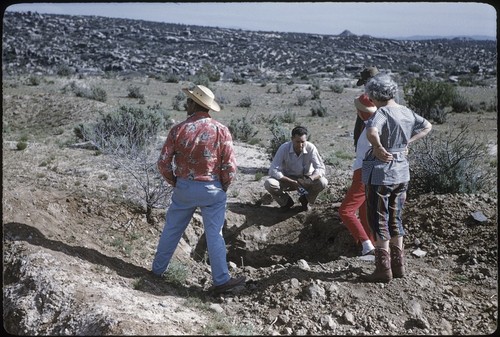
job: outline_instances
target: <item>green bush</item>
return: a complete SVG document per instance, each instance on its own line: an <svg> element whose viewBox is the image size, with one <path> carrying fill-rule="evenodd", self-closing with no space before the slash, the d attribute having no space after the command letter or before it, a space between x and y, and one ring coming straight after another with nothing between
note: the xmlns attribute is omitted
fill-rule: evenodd
<svg viewBox="0 0 500 337"><path fill-rule="evenodd" d="M101 113L98 119L95 123L81 124L74 129L75 136L86 141L92 141L102 153L130 153L142 149L154 137L155 137L160 129L168 129L171 123L167 115L163 111L149 108L145 110L139 107L127 106L121 106L115 111L105 114Z"/></svg>
<svg viewBox="0 0 500 337"><path fill-rule="evenodd" d="M344 90L344 86L338 83L334 83L336 84L332 84L330 87L333 92L336 93L340 94L343 93Z"/></svg>
<svg viewBox="0 0 500 337"><path fill-rule="evenodd" d="M272 137L270 141L270 145L267 149L267 155L268 153L270 159L272 160L277 151L281 145L289 140L290 140L290 130L287 129L281 126L276 122L275 122L270 126L269 130L271 131L273 137Z"/></svg>
<svg viewBox="0 0 500 337"><path fill-rule="evenodd" d="M317 102L311 109L312 116L314 116L325 117L327 114L327 110L326 108L322 106L321 101Z"/></svg>
<svg viewBox="0 0 500 337"><path fill-rule="evenodd" d="M28 85L32 86L36 86L40 85L41 81L41 77L36 75L30 75L28 79Z"/></svg>
<svg viewBox="0 0 500 337"><path fill-rule="evenodd" d="M164 276L166 282L176 285L184 285L186 282L188 274L188 270L184 265L177 261L172 261L169 265L167 270Z"/></svg>
<svg viewBox="0 0 500 337"><path fill-rule="evenodd" d="M215 66L209 63L205 63L196 73L195 75L198 76L203 76L207 77L210 82L215 82L219 81L221 77L220 72Z"/></svg>
<svg viewBox="0 0 500 337"><path fill-rule="evenodd" d="M90 88L79 86L73 81L70 84L71 91L78 97L81 97L91 99L102 102L105 102L107 99L107 93L103 88L95 86L93 86Z"/></svg>
<svg viewBox="0 0 500 337"><path fill-rule="evenodd" d="M434 120L439 123L444 121L446 117L442 115L446 112L446 107L450 107L457 94L456 92L456 88L449 83L424 81L419 79L412 79L404 88L405 99L409 107L413 109L416 113L429 120Z"/></svg>
<svg viewBox="0 0 500 337"><path fill-rule="evenodd" d="M58 76L69 76L73 74L74 72L72 68L71 68L67 65L61 65L57 68L56 72Z"/></svg>
<svg viewBox="0 0 500 337"><path fill-rule="evenodd" d="M470 132L466 126L462 125L457 129L445 132L433 131L427 136L410 147L410 167L411 177L409 193L416 195L431 192L439 194L456 193L468 193L491 192L492 189L496 189L496 171L489 165L491 157L488 153L486 143L479 140L477 136Z"/></svg>
<svg viewBox="0 0 500 337"><path fill-rule="evenodd" d="M106 102L107 98L107 92L103 88L95 86L94 85L91 89L91 97L89 97L89 98L102 102Z"/></svg>
<svg viewBox="0 0 500 337"><path fill-rule="evenodd" d="M469 112L471 111L471 107L468 100L464 97L460 95L455 95L455 96L452 101L451 105L454 112L459 113L465 112Z"/></svg>
<svg viewBox="0 0 500 337"><path fill-rule="evenodd" d="M237 105L237 107L249 107L253 104L252 103L251 97L247 96L241 99Z"/></svg>
<svg viewBox="0 0 500 337"><path fill-rule="evenodd" d="M316 100L320 98L321 91L320 87L321 87L319 79L313 79L312 82L310 89L311 91L311 98L312 100Z"/></svg>
<svg viewBox="0 0 500 337"><path fill-rule="evenodd" d="M301 93L297 93L297 101L296 105L299 106L303 106L305 103L309 98L310 97Z"/></svg>
<svg viewBox="0 0 500 337"><path fill-rule="evenodd" d="M296 119L296 113L289 111L291 110L287 108L286 111L279 115L278 118L281 122L286 123L295 123Z"/></svg>
<svg viewBox="0 0 500 337"><path fill-rule="evenodd" d="M258 132L258 131L252 124L247 121L246 117L242 117L241 119L231 120L228 128L231 133L233 139L242 141L246 142L252 139Z"/></svg>
<svg viewBox="0 0 500 337"><path fill-rule="evenodd" d="M133 85L129 85L128 89L128 93L127 97L132 98L144 99L144 95L145 94L141 93L141 89L139 86Z"/></svg>
<svg viewBox="0 0 500 337"><path fill-rule="evenodd" d="M191 88L195 86L196 85L202 85L212 90L213 92L213 90L210 85L210 81L207 75L203 74L198 74L200 75L195 75L191 77L189 87Z"/></svg>
<svg viewBox="0 0 500 337"><path fill-rule="evenodd" d="M232 78L232 82L236 83L237 84L244 84L246 83L246 79L244 79L241 75L235 74Z"/></svg>
<svg viewBox="0 0 500 337"><path fill-rule="evenodd" d="M179 81L179 76L171 72L169 72L165 77L165 82L170 83L178 83Z"/></svg>
<svg viewBox="0 0 500 337"><path fill-rule="evenodd" d="M186 99L186 95L181 91L179 91L172 99L172 106L174 110L179 111L184 110L183 107L181 109L181 102L182 102Z"/></svg>
<svg viewBox="0 0 500 337"><path fill-rule="evenodd" d="M23 141L19 141L16 146L17 150L21 151L26 149L28 145L27 142Z"/></svg>

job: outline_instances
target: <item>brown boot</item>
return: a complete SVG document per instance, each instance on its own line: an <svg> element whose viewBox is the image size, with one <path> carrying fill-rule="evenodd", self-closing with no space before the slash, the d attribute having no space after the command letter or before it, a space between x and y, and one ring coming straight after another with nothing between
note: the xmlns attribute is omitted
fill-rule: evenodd
<svg viewBox="0 0 500 337"><path fill-rule="evenodd" d="M404 264L405 261L404 256L404 250L394 245L390 245L391 265L392 273L394 278L403 278L405 273L405 269Z"/></svg>
<svg viewBox="0 0 500 337"><path fill-rule="evenodd" d="M376 248L375 251L375 262L376 268L374 272L370 275L366 275L362 278L367 282L376 282L387 283L392 280L391 261L389 252L384 249Z"/></svg>

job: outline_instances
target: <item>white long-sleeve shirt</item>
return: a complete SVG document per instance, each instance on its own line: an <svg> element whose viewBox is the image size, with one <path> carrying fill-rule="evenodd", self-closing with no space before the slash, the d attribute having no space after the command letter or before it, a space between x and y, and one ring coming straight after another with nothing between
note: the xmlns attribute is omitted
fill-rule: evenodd
<svg viewBox="0 0 500 337"><path fill-rule="evenodd" d="M309 142L307 142L299 156L298 157L294 150L292 141L285 142L278 149L273 159L267 175L279 180L284 176L301 177L305 175L319 174L323 178L325 174L325 167L322 159L315 145Z"/></svg>
<svg viewBox="0 0 500 337"><path fill-rule="evenodd" d="M356 156L352 167L353 171L354 171L361 168L362 166L363 160L365 157L366 152L371 148L371 145L367 138L366 133L366 126L361 133L358 139L356 150ZM366 120L365 123L366 125Z"/></svg>

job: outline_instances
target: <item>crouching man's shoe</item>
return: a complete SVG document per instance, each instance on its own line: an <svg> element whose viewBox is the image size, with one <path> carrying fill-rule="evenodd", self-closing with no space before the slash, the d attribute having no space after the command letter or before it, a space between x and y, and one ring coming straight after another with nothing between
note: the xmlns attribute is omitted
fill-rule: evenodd
<svg viewBox="0 0 500 337"><path fill-rule="evenodd" d="M303 195L299 197L299 200L301 204L303 212L304 211L306 211L310 209L309 205L308 204L308 200L306 196L304 195Z"/></svg>
<svg viewBox="0 0 500 337"><path fill-rule="evenodd" d="M289 196L288 195L288 199L286 204L280 207L280 210L283 211L288 211L294 204L294 200Z"/></svg>
<svg viewBox="0 0 500 337"><path fill-rule="evenodd" d="M241 286L245 284L246 278L245 276L239 276L241 277L234 278L230 278L230 280L223 284L218 286L212 287L212 289L211 289L215 294L219 294L230 290L236 287Z"/></svg>

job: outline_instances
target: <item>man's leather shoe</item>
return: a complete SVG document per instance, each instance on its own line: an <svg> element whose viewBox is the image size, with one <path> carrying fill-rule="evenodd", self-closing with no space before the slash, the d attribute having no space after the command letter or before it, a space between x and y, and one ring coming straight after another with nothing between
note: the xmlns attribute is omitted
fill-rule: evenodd
<svg viewBox="0 0 500 337"><path fill-rule="evenodd" d="M304 195L303 195L299 197L299 200L302 206L302 210L307 211L309 209L307 197Z"/></svg>
<svg viewBox="0 0 500 337"><path fill-rule="evenodd" d="M286 205L280 207L280 208L282 211L286 211L290 209L294 204L294 201L293 200L289 195L288 198Z"/></svg>
<svg viewBox="0 0 500 337"><path fill-rule="evenodd" d="M213 287L213 292L217 294L219 294L230 290L236 287L244 284L246 280L246 276L239 276L241 277L234 278L230 278L230 280L223 284L218 286Z"/></svg>

